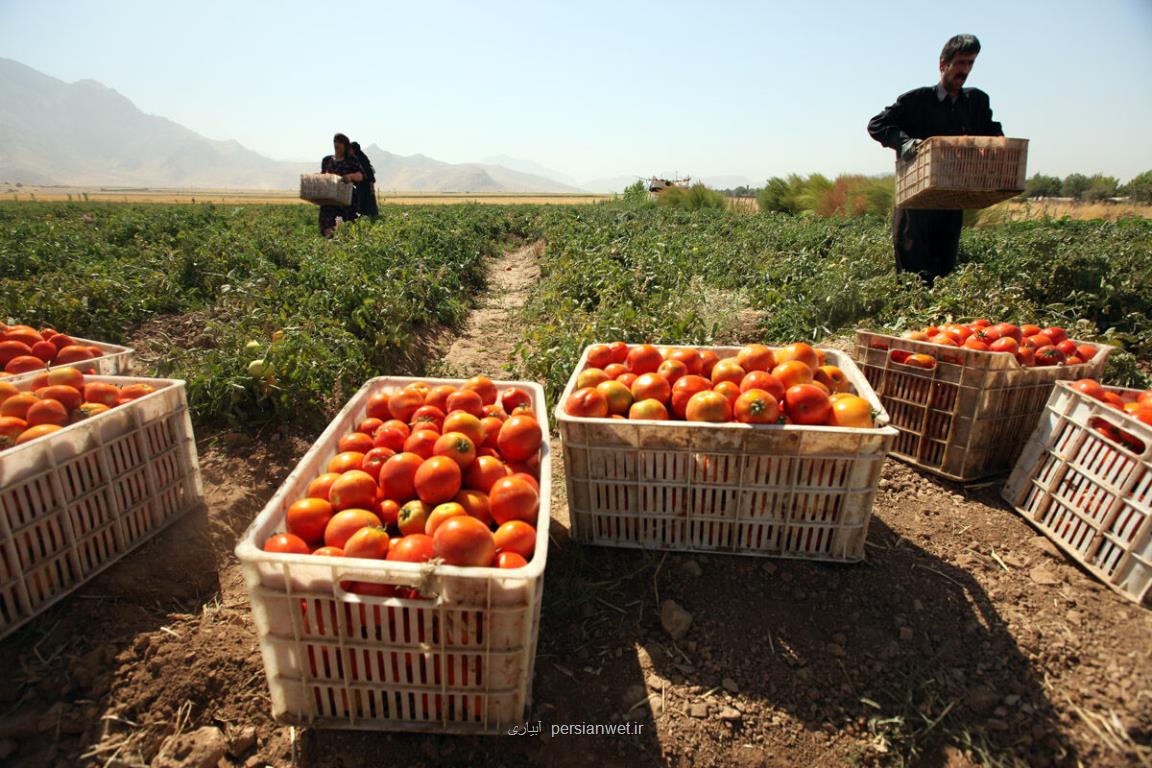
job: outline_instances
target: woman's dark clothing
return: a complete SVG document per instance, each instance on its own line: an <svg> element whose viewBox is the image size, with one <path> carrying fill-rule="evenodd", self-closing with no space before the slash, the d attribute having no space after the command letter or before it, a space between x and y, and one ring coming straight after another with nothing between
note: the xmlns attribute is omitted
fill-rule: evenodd
<svg viewBox="0 0 1152 768"><path fill-rule="evenodd" d="M923 139L939 135L1004 136L1001 124L993 120L988 95L977 89L963 89L954 101L938 85L915 89L899 96L895 104L887 107L869 121L868 130L873 139L899 153L904 143L910 139ZM896 208L893 215L892 229L897 270L919 273L931 285L935 278L950 273L956 265L963 215L962 210L929 210Z"/></svg>
<svg viewBox="0 0 1152 768"><path fill-rule="evenodd" d="M376 181L374 169L370 161L363 152L359 152L359 158L364 176L364 180L356 185L353 199L353 203L359 215L373 217L377 216L379 212L374 186Z"/></svg>
<svg viewBox="0 0 1152 768"><path fill-rule="evenodd" d="M356 218L355 195L354 192L353 204L348 206L326 205L321 205L319 212L319 224L321 233L336 226L336 218L340 217L346 222ZM360 162L350 154L345 154L343 159L337 160L332 154L322 159L321 168L321 173L331 173L343 176L352 173L363 172Z"/></svg>

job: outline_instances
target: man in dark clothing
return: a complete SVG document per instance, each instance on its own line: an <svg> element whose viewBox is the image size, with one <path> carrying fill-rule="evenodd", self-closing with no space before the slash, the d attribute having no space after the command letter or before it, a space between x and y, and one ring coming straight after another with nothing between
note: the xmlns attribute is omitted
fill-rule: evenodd
<svg viewBox="0 0 1152 768"><path fill-rule="evenodd" d="M868 130L871 137L886 147L896 150L898 158L912 160L922 140L937 135L1003 136L1001 124L993 120L988 95L980 90L962 87L980 50L980 43L974 35L956 35L945 44L939 60L940 80L936 85L914 89L898 97L895 104L887 107L869 121ZM897 270L921 274L930 287L936 277L948 274L956 265L963 212L958 210L895 209L892 227Z"/></svg>
<svg viewBox="0 0 1152 768"><path fill-rule="evenodd" d="M353 205L360 216L376 217L379 213L375 190L376 179L374 169L370 161L361 149L358 142L351 142L350 146L353 154L359 161L365 177L362 182L355 184Z"/></svg>

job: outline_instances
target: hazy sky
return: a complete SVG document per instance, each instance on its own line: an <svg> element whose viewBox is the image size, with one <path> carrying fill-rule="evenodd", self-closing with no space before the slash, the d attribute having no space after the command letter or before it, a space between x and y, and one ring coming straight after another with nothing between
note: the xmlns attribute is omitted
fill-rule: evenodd
<svg viewBox="0 0 1152 768"><path fill-rule="evenodd" d="M894 156L867 137L866 121L903 91L938 80L938 53L947 37L963 31L978 35L984 47L968 84L986 90L1008 136L1030 138L1029 173L1103 172L1125 180L1152 167L1152 0L1018 1L894 4L817 0L810 2L471 2L339 3L343 16L314 2L0 1L0 53L62 80L95 79L125 95L144 111L169 118L213 139L233 139L277 159L314 160L329 152L335 130L400 154L422 153L449 162L477 161L498 153L533 161L581 180L632 174L741 175L755 182L786 173L889 173Z"/></svg>

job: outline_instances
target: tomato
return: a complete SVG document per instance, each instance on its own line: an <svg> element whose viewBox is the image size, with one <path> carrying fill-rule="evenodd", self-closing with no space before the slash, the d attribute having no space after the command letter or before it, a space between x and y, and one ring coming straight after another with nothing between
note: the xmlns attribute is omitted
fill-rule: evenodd
<svg viewBox="0 0 1152 768"><path fill-rule="evenodd" d="M453 517L467 515L465 508L459 503L453 501L436 505L429 514L425 523L425 534L430 536L434 535L436 529L447 520Z"/></svg>
<svg viewBox="0 0 1152 768"><path fill-rule="evenodd" d="M991 326L991 321L983 318L979 318L974 320L967 325L975 330L985 328Z"/></svg>
<svg viewBox="0 0 1152 768"><path fill-rule="evenodd" d="M1016 358L1020 365L1027 367L1035 366L1035 349L1031 347L1022 347L1016 352Z"/></svg>
<svg viewBox="0 0 1152 768"><path fill-rule="evenodd" d="M502 456L509 461L525 461L537 456L542 444L543 436L541 428L534 418L524 415L513 415L502 425L498 438L498 448Z"/></svg>
<svg viewBox="0 0 1152 768"><path fill-rule="evenodd" d="M586 368L580 372L577 376L575 384L575 389L581 389L589 387L595 387L602 382L612 380L610 376L604 370L597 368Z"/></svg>
<svg viewBox="0 0 1152 768"><path fill-rule="evenodd" d="M16 417L5 416L0 418L0 448L9 446L14 443L21 433L27 429L27 422L23 419Z"/></svg>
<svg viewBox="0 0 1152 768"><path fill-rule="evenodd" d="M638 377L637 375L627 371L614 379L630 389L632 384Z"/></svg>
<svg viewBox="0 0 1152 768"><path fill-rule="evenodd" d="M351 535L343 547L345 557L369 559L385 559L389 550L389 537L385 529L381 526L362 528Z"/></svg>
<svg viewBox="0 0 1152 768"><path fill-rule="evenodd" d="M406 438L410 435L410 431L405 424L405 430L400 430L394 425L389 423L385 423L376 430L373 436L373 446L379 448L386 448L395 452L402 452Z"/></svg>
<svg viewBox="0 0 1152 768"><path fill-rule="evenodd" d="M373 439L364 433L356 431L345 435L340 438L338 442L338 451L343 452L358 452L362 454L366 453L374 447Z"/></svg>
<svg viewBox="0 0 1152 768"><path fill-rule="evenodd" d="M327 472L318 476L310 482L307 491L307 497L329 500L331 486L341 475L336 473Z"/></svg>
<svg viewBox="0 0 1152 768"><path fill-rule="evenodd" d="M785 392L784 405L785 411L794 423L802 425L822 425L827 423L831 414L832 405L827 394L811 384L800 384L790 388Z"/></svg>
<svg viewBox="0 0 1152 768"><path fill-rule="evenodd" d="M506 412L510 413L518 406L524 404L532 404L531 395L523 389L516 387L511 387L504 390L500 396L500 402Z"/></svg>
<svg viewBox="0 0 1152 768"><path fill-rule="evenodd" d="M1137 402L1134 415L1141 422L1148 425L1152 425L1152 403L1146 402Z"/></svg>
<svg viewBox="0 0 1152 768"><path fill-rule="evenodd" d="M1069 339L1064 339L1064 340L1057 342L1055 346L1067 357L1077 355L1077 350L1078 348L1075 342Z"/></svg>
<svg viewBox="0 0 1152 768"><path fill-rule="evenodd" d="M290 533L276 533L265 542L263 549L264 551L268 552L292 554L311 554L311 550L306 542L299 537Z"/></svg>
<svg viewBox="0 0 1152 768"><path fill-rule="evenodd" d="M384 499L376 505L374 512L378 516L385 527L396 524L398 520L400 505L397 501L390 499Z"/></svg>
<svg viewBox="0 0 1152 768"><path fill-rule="evenodd" d="M370 417L360 421L355 430L371 437L375 435L376 431L382 427L384 423L381 419Z"/></svg>
<svg viewBox="0 0 1152 768"><path fill-rule="evenodd" d="M513 569L527 566L527 560L522 556L514 552L506 551L497 551L490 566L502 569Z"/></svg>
<svg viewBox="0 0 1152 768"><path fill-rule="evenodd" d="M40 398L33 393L29 392L24 392L10 397L0 403L0 416L18 418L26 421L28 413L31 407L40 402Z"/></svg>
<svg viewBox="0 0 1152 768"><path fill-rule="evenodd" d="M392 561L421 563L430 560L436 556L433 539L422 533L414 533L390 540L390 545L386 559Z"/></svg>
<svg viewBox="0 0 1152 768"><path fill-rule="evenodd" d="M761 371L767 372L775 367L776 361L775 354L772 349L762 344L753 343L744 346L736 353L736 361L746 372Z"/></svg>
<svg viewBox="0 0 1152 768"><path fill-rule="evenodd" d="M149 384L143 383L132 383L122 387L120 391L120 398L125 399L132 400L152 394L157 391L155 387Z"/></svg>
<svg viewBox="0 0 1152 768"><path fill-rule="evenodd" d="M736 422L754 424L775 424L779 416L777 399L771 394L765 390L753 388L743 392L733 405L733 417Z"/></svg>
<svg viewBox="0 0 1152 768"><path fill-rule="evenodd" d="M680 378L688 374L688 367L682 362L677 360L665 359L661 364L654 375L660 376L671 385Z"/></svg>
<svg viewBox="0 0 1152 768"><path fill-rule="evenodd" d="M710 379L713 385L726 381L730 381L738 386L743 379L747 372L737 361L734 357L720 359L713 367L710 375Z"/></svg>
<svg viewBox="0 0 1152 768"><path fill-rule="evenodd" d="M436 441L433 447L433 456L446 456L455 462L463 469L470 465L476 458L476 445L465 434L458 432L449 432L440 436Z"/></svg>
<svg viewBox="0 0 1152 768"><path fill-rule="evenodd" d="M710 380L701 376L690 374L680 378L672 385L671 400L672 410L678 418L683 418L688 401L696 393L710 390L712 385Z"/></svg>
<svg viewBox="0 0 1152 768"><path fill-rule="evenodd" d="M728 400L730 408L735 402L741 394L738 384L729 381L723 381L714 385L713 391L722 395Z"/></svg>
<svg viewBox="0 0 1152 768"><path fill-rule="evenodd" d="M1094 399L1101 399L1104 392L1102 385L1094 379L1086 378L1077 380L1070 385L1072 389Z"/></svg>
<svg viewBox="0 0 1152 768"><path fill-rule="evenodd" d="M586 358L588 366L595 368L604 369L609 365L613 363L613 355L611 347L607 344L602 343L593 345L588 348Z"/></svg>
<svg viewBox="0 0 1152 768"><path fill-rule="evenodd" d="M603 418L608 416L609 412L607 400L603 394L594 387L586 387L575 391L565 400L565 412L571 416L586 418Z"/></svg>
<svg viewBox="0 0 1152 768"><path fill-rule="evenodd" d="M474 416L478 419L483 416L483 408L485 404L480 395L476 391L463 389L456 392L449 396L446 404L447 408L447 412L459 411L464 411Z"/></svg>
<svg viewBox="0 0 1152 768"><path fill-rule="evenodd" d="M1058 345L1068 338L1066 331L1062 327L1052 326L1041 329L1040 333L1050 338L1053 344Z"/></svg>
<svg viewBox="0 0 1152 768"><path fill-rule="evenodd" d="M728 422L731 418L731 407L728 399L722 394L715 391L707 391L694 394L689 400L685 408L685 417L688 421L703 422Z"/></svg>
<svg viewBox="0 0 1152 768"><path fill-rule="evenodd" d="M61 364L75 363L80 362L98 357L100 355L94 355L89 348L78 345L70 345L59 349L54 362Z"/></svg>
<svg viewBox="0 0 1152 768"><path fill-rule="evenodd" d="M977 351L989 351L989 344L980 339L975 334L967 338L963 343L963 347L969 349Z"/></svg>
<svg viewBox="0 0 1152 768"><path fill-rule="evenodd" d="M1124 403L1123 399L1117 394L1114 392L1103 389L1098 399L1111 407L1119 409L1123 409Z"/></svg>
<svg viewBox="0 0 1152 768"><path fill-rule="evenodd" d="M824 384L832 393L849 391L851 387L843 370L837 366L829 365L822 365L813 372L813 381Z"/></svg>
<svg viewBox="0 0 1152 768"><path fill-rule="evenodd" d="M46 341L41 341L32 345L30 351L31 356L34 356L47 363L51 363L57 356L57 347L50 342Z"/></svg>
<svg viewBox="0 0 1152 768"><path fill-rule="evenodd" d="M663 403L654 399L647 399L633 402L628 411L627 418L635 420L669 420L669 415L667 409Z"/></svg>
<svg viewBox="0 0 1152 768"><path fill-rule="evenodd" d="M1017 340L1010 336L1003 336L989 344L989 351L996 352L1000 352L1017 353L1019 346Z"/></svg>
<svg viewBox="0 0 1152 768"><path fill-rule="evenodd" d="M343 557L344 555L344 549L337 547L323 546L316 549L311 552L312 556Z"/></svg>
<svg viewBox="0 0 1152 768"><path fill-rule="evenodd" d="M424 461L417 470L414 477L415 490L420 499L430 504L439 504L452 499L460 490L462 483L462 470L457 462L445 456L433 456Z"/></svg>
<svg viewBox="0 0 1152 768"><path fill-rule="evenodd" d="M337 454L330 460L326 468L328 472L334 472L340 474L356 469L359 469L363 462L364 457L364 453L357 451L346 451Z"/></svg>
<svg viewBox="0 0 1152 768"><path fill-rule="evenodd" d="M3 368L5 372L13 375L30 372L43 369L45 366L45 362L39 358L32 355L23 355L12 358Z"/></svg>
<svg viewBox="0 0 1152 768"><path fill-rule="evenodd" d="M1076 347L1076 354L1085 362L1090 361L1094 358L1098 350L1096 346L1089 344L1081 344Z"/></svg>
<svg viewBox="0 0 1152 768"><path fill-rule="evenodd" d="M486 494L497 480L508 475L507 467L498 459L490 456L478 456L476 460L465 469L463 476L463 487L479 491Z"/></svg>
<svg viewBox="0 0 1152 768"><path fill-rule="evenodd" d="M376 502L378 488L376 480L369 474L363 470L355 469L340 474L340 477L333 482L329 489L329 502L335 511L353 508L370 509Z"/></svg>
<svg viewBox="0 0 1152 768"><path fill-rule="evenodd" d="M410 419L410 424L413 431L423 428L431 428L439 432L441 430L446 417L445 412L436 406L428 405L423 405L414 412Z"/></svg>
<svg viewBox="0 0 1152 768"><path fill-rule="evenodd" d="M411 417L424 403L424 394L415 389L403 389L392 394L388 400L388 409L391 417L407 423Z"/></svg>
<svg viewBox="0 0 1152 768"><path fill-rule="evenodd" d="M654 399L662 403L667 403L671 395L671 384L660 373L647 373L639 376L631 386L631 393L634 401Z"/></svg>
<svg viewBox="0 0 1152 768"><path fill-rule="evenodd" d="M1057 365L1066 362L1066 355L1054 346L1049 345L1038 347L1035 352L1035 360L1037 365L1042 366Z"/></svg>
<svg viewBox="0 0 1152 768"><path fill-rule="evenodd" d="M322 540L327 525L334 513L332 505L326 500L314 498L306 498L297 501L290 506L286 513L285 520L287 531L310 543Z"/></svg>
<svg viewBox="0 0 1152 768"><path fill-rule="evenodd" d="M392 449L383 447L378 447L371 449L365 453L360 468L367 473L379 484L379 480L380 470L384 463L396 453Z"/></svg>
<svg viewBox="0 0 1152 768"><path fill-rule="evenodd" d="M78 369L71 367L63 367L51 370L46 373L46 386L70 386L82 392L84 387L84 375Z"/></svg>
<svg viewBox="0 0 1152 768"><path fill-rule="evenodd" d="M357 508L338 511L331 518L325 528L323 541L325 545L345 548L345 544L351 536L359 530L366 527L379 527L381 523L380 519L373 513L366 509Z"/></svg>
<svg viewBox="0 0 1152 768"><path fill-rule="evenodd" d="M621 364L625 363L630 347L626 342L620 341L615 341L608 344L611 351L611 362Z"/></svg>
<svg viewBox="0 0 1152 768"><path fill-rule="evenodd" d="M424 459L430 458L434 454L435 446L441 435L429 425L416 429L404 442L403 452L412 453L417 455Z"/></svg>
<svg viewBox="0 0 1152 768"><path fill-rule="evenodd" d="M688 347L670 349L665 361L674 361L682 363L685 367L685 375L700 375L702 364L702 359L700 351L696 349Z"/></svg>
<svg viewBox="0 0 1152 768"><path fill-rule="evenodd" d="M35 390L35 394L41 399L58 401L66 410L71 411L83 404L83 398L81 392L73 387L61 385L47 386Z"/></svg>
<svg viewBox="0 0 1152 768"><path fill-rule="evenodd" d="M630 389L617 381L610 380L601 383L596 388L607 402L609 414L626 414L634 399L633 395Z"/></svg>
<svg viewBox="0 0 1152 768"><path fill-rule="evenodd" d="M409 452L402 452L388 459L381 468L379 484L384 498L402 502L409 500L416 495L415 486L415 474L425 459L419 455Z"/></svg>
<svg viewBox="0 0 1152 768"><path fill-rule="evenodd" d="M626 367L623 364L613 363L603 369L608 376L610 380L617 380L622 375L628 372Z"/></svg>
<svg viewBox="0 0 1152 768"><path fill-rule="evenodd" d="M61 425L51 424L39 424L41 425L31 426L24 430L15 440L15 445L20 445L26 443L43 436L62 429Z"/></svg>
<svg viewBox="0 0 1152 768"><path fill-rule="evenodd" d="M954 337L943 333L938 333L930 338L929 342L937 345L958 347L959 344Z"/></svg>
<svg viewBox="0 0 1152 768"><path fill-rule="evenodd" d="M772 375L777 378L786 389L796 385L810 383L814 376L814 368L809 366L804 361L792 359L780 363L772 370Z"/></svg>
<svg viewBox="0 0 1152 768"><path fill-rule="evenodd" d="M629 348L624 363L628 371L638 376L647 373L654 373L663 361L663 357L657 348L649 344L642 344Z"/></svg>
<svg viewBox="0 0 1152 768"><path fill-rule="evenodd" d="M403 535L420 534L424 533L428 518L432 511L432 506L418 499L414 499L404 504L400 509L397 520L397 525Z"/></svg>
<svg viewBox="0 0 1152 768"><path fill-rule="evenodd" d="M928 341L931 336L922 330L906 330L901 334L901 338L917 341Z"/></svg>
<svg viewBox="0 0 1152 768"><path fill-rule="evenodd" d="M73 413L73 423L105 412L109 410L108 406L102 404L86 403L78 407Z"/></svg>
<svg viewBox="0 0 1152 768"><path fill-rule="evenodd" d="M487 524L492 522L489 497L487 493L472 489L464 488L454 497L453 501L461 506L467 514Z"/></svg>
<svg viewBox="0 0 1152 768"><path fill-rule="evenodd" d="M533 526L520 520L511 520L500 525L493 534L497 550L515 552L527 560L531 559L535 549L537 532Z"/></svg>
<svg viewBox="0 0 1152 768"><path fill-rule="evenodd" d="M489 377L482 375L478 375L470 378L462 385L462 389L476 392L481 398L483 405L489 405L496 403L498 396L497 388Z"/></svg>
<svg viewBox="0 0 1152 768"><path fill-rule="evenodd" d="M806 343L798 342L787 345L775 352L775 360L777 365L791 361L798 361L804 363L810 370L814 370L820 365L819 358L815 349Z"/></svg>
<svg viewBox="0 0 1152 768"><path fill-rule="evenodd" d="M54 333L49 339L59 350L67 346L71 346L77 344L74 338L68 335L59 333Z"/></svg>
<svg viewBox="0 0 1152 768"><path fill-rule="evenodd" d="M903 364L924 369L931 369L935 367L936 363L936 359L930 355L924 354L911 354L904 359Z"/></svg>
<svg viewBox="0 0 1152 768"><path fill-rule="evenodd" d="M519 520L535 525L538 516L539 504L539 496L537 490L521 477L507 477L499 480L494 484L489 495L490 515L498 525L513 520Z"/></svg>
<svg viewBox="0 0 1152 768"><path fill-rule="evenodd" d="M712 369L718 361L719 357L717 353L711 350L699 350L700 360L701 361L699 375L709 379Z"/></svg>
<svg viewBox="0 0 1152 768"><path fill-rule="evenodd" d="M89 382L84 385L83 393L85 402L102 404L111 408L117 404L119 397L119 388L112 384L101 382Z"/></svg>
<svg viewBox="0 0 1152 768"><path fill-rule="evenodd" d="M480 447L496 449L499 432L503 423L508 417L501 418L493 416L486 416L481 420L481 424L484 434L483 441L477 445L477 450L478 456Z"/></svg>
<svg viewBox="0 0 1152 768"><path fill-rule="evenodd" d="M443 559L446 564L458 566L487 566L491 561L496 548L493 535L487 526L474 518L461 516L448 519L437 529L433 539L436 554Z"/></svg>
<svg viewBox="0 0 1152 768"><path fill-rule="evenodd" d="M872 405L865 399L854 395L840 394L832 404L830 423L835 426L844 427L870 429L875 427Z"/></svg>

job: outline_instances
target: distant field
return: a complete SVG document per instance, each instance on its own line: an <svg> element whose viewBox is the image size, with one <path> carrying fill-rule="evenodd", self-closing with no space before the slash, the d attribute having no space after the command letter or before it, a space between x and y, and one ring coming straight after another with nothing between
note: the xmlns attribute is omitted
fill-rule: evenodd
<svg viewBox="0 0 1152 768"><path fill-rule="evenodd" d="M224 189L161 189L130 187L48 187L3 185L0 189L0 201L77 201L142 203L284 204L308 204L291 191ZM378 197L381 204L454 204L473 202L487 204L584 204L610 199L612 195L424 193L400 192L391 193L379 192Z"/></svg>

